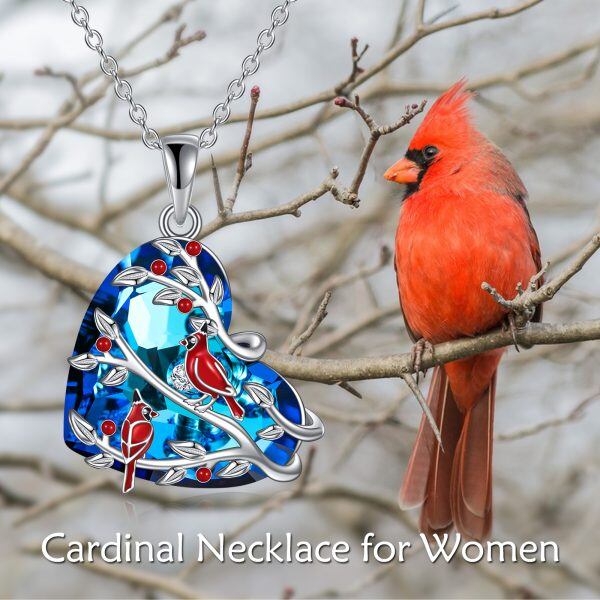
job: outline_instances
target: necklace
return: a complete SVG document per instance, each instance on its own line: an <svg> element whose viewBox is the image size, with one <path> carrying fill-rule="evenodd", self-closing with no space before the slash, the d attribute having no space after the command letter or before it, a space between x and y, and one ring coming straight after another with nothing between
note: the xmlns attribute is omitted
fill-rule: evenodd
<svg viewBox="0 0 600 600"><path fill-rule="evenodd" d="M210 148L217 142L217 128L230 118L230 104L244 95L246 79L258 71L260 55L275 43L274 31L288 20L291 0L286 0L272 11L270 26L259 33L256 50L242 61L242 74L228 84L226 99L215 106L211 124L198 135L185 134L162 137L148 125L146 109L134 100L132 85L120 76L117 60L105 52L101 33L90 27L88 11L74 0L63 0L70 5L72 21L85 31L85 44L100 55L100 70L114 81L115 96L129 104L129 117L142 131L141 139L148 148L162 151L170 202L159 215L160 237L138 247L115 266L98 289L85 314L71 357L65 404L65 441L68 447L85 457L86 464L99 469L113 468L124 472L123 493L133 490L137 476L162 485L225 487L247 484L267 477L280 482L293 480L302 472L298 450L302 441L313 441L323 436L323 424L315 414L304 406L297 392L284 378L260 361L267 348L264 336L253 332L229 333L233 304L229 282L220 261L210 249L196 240L203 224L199 211L190 203L199 148Z"/></svg>

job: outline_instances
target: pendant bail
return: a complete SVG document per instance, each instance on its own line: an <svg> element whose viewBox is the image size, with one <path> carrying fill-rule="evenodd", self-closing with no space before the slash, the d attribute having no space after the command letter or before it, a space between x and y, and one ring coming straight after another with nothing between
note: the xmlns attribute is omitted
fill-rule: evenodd
<svg viewBox="0 0 600 600"><path fill-rule="evenodd" d="M180 226L184 224L190 204L199 147L199 138L192 134L167 135L161 139L163 152L163 159L168 190L173 203L175 223Z"/></svg>

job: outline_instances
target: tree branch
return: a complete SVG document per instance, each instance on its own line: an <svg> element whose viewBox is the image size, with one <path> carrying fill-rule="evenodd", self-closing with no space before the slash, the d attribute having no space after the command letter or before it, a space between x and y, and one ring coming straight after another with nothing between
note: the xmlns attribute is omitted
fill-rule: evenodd
<svg viewBox="0 0 600 600"><path fill-rule="evenodd" d="M413 372L411 353L371 357L360 357L349 359L334 359L295 357L268 350L263 361L284 376L309 381L327 383L335 383L341 380L350 381L400 377L404 374ZM526 346L573 343L600 339L600 319L561 324L531 323L524 329L516 333L518 343ZM495 330L481 336L442 343L435 346L433 355L429 352L424 353L421 366L426 369L487 351L513 345L513 338L510 331Z"/></svg>

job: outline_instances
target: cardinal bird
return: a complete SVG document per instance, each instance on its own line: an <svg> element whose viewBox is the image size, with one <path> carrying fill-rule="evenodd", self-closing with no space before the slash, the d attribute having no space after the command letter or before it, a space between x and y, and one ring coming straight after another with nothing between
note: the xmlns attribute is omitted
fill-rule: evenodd
<svg viewBox="0 0 600 600"><path fill-rule="evenodd" d="M385 172L385 179L407 185L395 240L395 263L400 301L408 333L416 345L432 344L480 334L505 323L507 312L482 289L482 282L487 282L506 298L514 298L517 283L527 284L532 276L541 270L540 247L525 204L527 196L526 188L508 160L473 124L468 105L472 94L466 90L466 82L462 79L441 96L432 106L413 138L404 157ZM504 350L498 349L435 367L427 400L441 433L442 447L438 444L431 427L422 419L400 494L401 508L421 506L420 528L428 536L450 530L453 524L465 538L481 540L489 534L492 521L492 447L494 404L497 370ZM538 310L533 319L539 322L542 312Z"/></svg>
<svg viewBox="0 0 600 600"><path fill-rule="evenodd" d="M124 458L125 468L123 486L123 493L127 493L134 488L135 469L137 460L142 458L152 443L154 433L151 419L159 415L158 413L145 403L137 388L134 393L134 400L124 421L121 430L121 447Z"/></svg>
<svg viewBox="0 0 600 600"><path fill-rule="evenodd" d="M217 332L212 322L206 319L198 320L196 332L189 335L179 342L186 348L185 368L189 381L196 389L214 400L221 397L225 400L233 416L238 420L242 420L244 416L244 410L235 399L236 391L227 378L226 371L219 361L211 354L208 345L208 336Z"/></svg>

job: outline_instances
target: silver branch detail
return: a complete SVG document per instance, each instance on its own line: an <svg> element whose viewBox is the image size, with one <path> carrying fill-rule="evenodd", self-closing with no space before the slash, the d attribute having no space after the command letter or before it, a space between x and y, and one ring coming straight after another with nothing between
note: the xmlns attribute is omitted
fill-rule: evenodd
<svg viewBox="0 0 600 600"><path fill-rule="evenodd" d="M83 354L69 359L71 366L81 370L91 370L104 363L113 368L101 379L104 385L121 385L130 373L139 377L172 402L226 433L238 446L211 452L195 442L172 440L168 443L178 458L154 459L141 459L137 461L137 467L167 471L156 483L162 485L173 485L185 477L186 470L202 466L214 467L217 463L228 462L216 475L225 478L240 477L248 472L254 465L272 479L279 481L293 480L300 474L301 462L296 451L285 465L277 464L266 456L246 430L234 419L210 410L216 398L204 404L206 397L190 398L181 392L191 390L183 369L174 370L171 376L173 387L153 372L131 348L114 320L97 307L93 318L99 332L113 341L124 357L119 359L107 351L101 355ZM217 335L225 347L242 360L249 362L257 360L264 354L266 343L260 334L247 332L229 335L221 319L219 308L224 296L224 282L217 276L209 287L198 265L196 257L189 255L176 239L163 238L153 241L154 247L171 256L179 256L185 265L171 268L170 273L173 277L158 275L142 267L129 267L113 278L113 284L119 286L136 286L150 280L164 286L153 298L153 304L172 306L184 297L190 298L194 308L201 309L206 318L190 317L190 324L197 329L206 325L210 335ZM275 440L287 433L300 441L310 441L320 438L323 433L322 421L311 411L304 408L301 423L292 423L276 408L274 396L265 386L255 382L247 382L241 392L266 411L274 423L259 432L259 439ZM112 460L124 461L121 451L111 445L109 436L100 436L82 416L72 410L69 419L74 433L83 444L97 446L102 452L88 459L88 463L103 469Z"/></svg>

